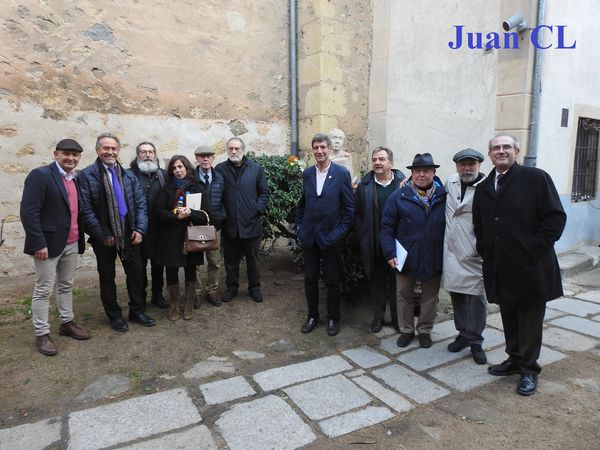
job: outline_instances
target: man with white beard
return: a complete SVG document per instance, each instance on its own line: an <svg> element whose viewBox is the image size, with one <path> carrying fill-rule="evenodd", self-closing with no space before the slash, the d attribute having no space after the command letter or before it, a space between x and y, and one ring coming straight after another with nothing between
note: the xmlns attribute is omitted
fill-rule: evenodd
<svg viewBox="0 0 600 450"><path fill-rule="evenodd" d="M148 216L149 222L148 231L142 243L142 255L144 268L146 268L149 258L151 262L151 288L152 292L151 303L157 307L163 309L168 308L168 304L162 293L164 282L163 277L164 267L154 263L154 255L157 225L158 223L152 212L154 201L160 190L165 183L166 177L166 172L160 168L155 145L153 143L144 141L137 145L136 150L136 158L131 162L129 170L138 178L141 187L146 197L148 208ZM144 269L144 290L148 285L147 271Z"/></svg>
<svg viewBox="0 0 600 450"><path fill-rule="evenodd" d="M482 333L486 325L487 305L484 288L482 270L482 260L476 249L476 240L474 232L472 207L475 189L486 177L480 170L480 165L484 158L483 154L475 150L468 148L455 153L453 160L456 164L457 173L450 176L445 186L447 191L446 204L446 226L444 242L443 286L450 294L453 307L455 327L459 334L447 347L449 352L458 352L469 346L472 356L476 364L485 364L487 359L482 347L483 340Z"/></svg>

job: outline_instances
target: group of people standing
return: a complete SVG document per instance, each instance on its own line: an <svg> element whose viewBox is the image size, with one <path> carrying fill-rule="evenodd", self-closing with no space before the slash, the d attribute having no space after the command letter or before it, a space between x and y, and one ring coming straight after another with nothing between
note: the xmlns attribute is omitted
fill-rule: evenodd
<svg viewBox="0 0 600 450"><path fill-rule="evenodd" d="M334 336L340 332L339 264L343 238L354 225L360 243L364 269L370 284L373 317L370 330L381 331L388 302L392 324L399 332L397 346L407 347L416 335L421 348L431 347L440 285L450 292L458 334L447 350L455 353L469 347L475 363L486 364L482 333L486 324L487 300L500 305L508 360L487 368L490 375L522 375L516 391L525 396L536 391L545 303L562 295L560 273L553 246L564 230L566 217L551 179L544 171L515 163L521 148L516 137L502 133L489 140L488 153L494 168L487 177L479 171L484 155L470 147L455 154L456 173L444 183L435 175L438 167L430 153L418 153L409 167L410 179L394 167L392 150L378 146L371 154L372 169L353 188L349 170L333 161L331 136L317 133L310 142L315 164L303 171L303 191L298 205L295 227L303 250L307 315L300 332L311 333L319 323L319 280L322 269L327 293L327 334ZM183 319L191 319L203 296L197 293L197 267L207 261L206 301L216 307L238 296L240 260L246 258L249 298L262 303L258 254L262 233L260 216L265 212L270 193L263 167L245 157L245 143L237 136L226 141L227 160L214 167L214 150L203 145L195 150L196 167L183 155L172 156L165 170L160 169L155 145L147 141L139 144L129 170L119 164L120 140L113 134L103 133L96 140L97 160L74 177L83 148L73 139L62 139L56 146L53 163L31 171L25 182L20 216L26 232L25 252L33 255L37 274L31 308L37 349L44 355L58 353L49 333L48 305L56 277L60 325L59 334L85 340L91 336L74 322L72 288L78 253L84 252L84 229L97 259L101 300L112 329L123 332L129 329L116 298L115 261L118 255L124 268L129 299L129 321L152 327L156 322L146 314L147 262L151 265L151 303L160 308L169 308L168 319L177 320L183 303ZM217 293L220 251L183 254L187 225L210 223L220 230L227 285L221 299ZM187 194L202 193L201 210L191 209L186 203ZM184 301L180 301L179 268L184 267ZM162 296L165 271L169 302ZM417 281L421 287L419 296L414 295Z"/></svg>
<svg viewBox="0 0 600 450"><path fill-rule="evenodd" d="M258 260L258 252L262 232L260 216L264 213L270 193L263 168L245 157L245 143L239 138L230 138L226 144L228 159L214 168L214 150L203 145L195 150L196 168L185 155L173 155L164 170L160 168L156 148L151 142L142 142L136 148L136 156L128 170L118 160L121 145L118 136L103 132L96 140L96 161L74 176L83 148L74 139L63 139L56 146L53 163L33 170L26 178L21 205L21 220L26 233L24 252L33 255L36 275L32 304L32 316L37 350L44 355L56 355L57 348L50 336L48 317L49 300L56 280L61 334L77 339L88 339L91 335L74 322L72 291L78 253L85 251L84 230L96 256L101 300L111 328L124 333L129 327L117 299L115 260L120 258L125 274L129 301L128 320L150 328L157 323L146 313L147 263L151 266L151 303L160 308L169 308L168 319L177 320L183 303L183 319L190 320L204 295L197 293L197 267L207 261L206 301L216 307L236 297L239 286L239 266L242 255L247 259L249 296L256 302L262 301ZM222 299L217 295L220 250L183 254L188 224L213 224L220 233L226 270L226 290ZM191 209L187 203L187 194L202 194L200 209ZM180 302L179 267L184 267L184 301ZM163 296L163 273L166 277L169 302Z"/></svg>

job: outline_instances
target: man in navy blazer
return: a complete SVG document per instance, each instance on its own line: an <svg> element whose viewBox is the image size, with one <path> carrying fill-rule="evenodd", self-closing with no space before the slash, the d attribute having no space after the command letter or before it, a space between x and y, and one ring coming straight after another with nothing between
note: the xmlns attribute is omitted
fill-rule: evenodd
<svg viewBox="0 0 600 450"><path fill-rule="evenodd" d="M341 241L348 231L352 223L354 210L354 201L350 173L346 168L332 163L330 157L332 149L329 136L317 133L312 140L311 145L316 164L303 172L303 193L299 203L296 220L297 234L303 249L305 280L305 289L308 308L308 316L301 328L301 333L309 333L315 328L319 320L318 305L318 280L322 261L327 291L327 332L331 337L339 333L340 308L338 266L342 245Z"/></svg>
<svg viewBox="0 0 600 450"><path fill-rule="evenodd" d="M55 162L35 169L26 177L20 209L21 221L26 234L24 252L33 256L36 276L34 291L32 297L32 319L37 348L40 353L49 356L57 354L57 348L49 336L50 328L48 319L49 301L56 279L57 285L57 293L56 297L61 324L59 330L59 334L82 340L88 339L91 335L74 323L74 317L72 299L72 290L78 255L84 252L83 219L80 212L79 189L74 170L80 159L83 149L74 139L64 139L57 143L54 153Z"/></svg>

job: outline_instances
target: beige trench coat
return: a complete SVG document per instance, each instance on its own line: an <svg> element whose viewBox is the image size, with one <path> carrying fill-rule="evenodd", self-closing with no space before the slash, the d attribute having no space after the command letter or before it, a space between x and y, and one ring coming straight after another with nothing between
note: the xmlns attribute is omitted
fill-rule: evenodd
<svg viewBox="0 0 600 450"><path fill-rule="evenodd" d="M484 288L482 272L482 260L476 250L476 240L473 229L472 214L473 199L476 186L484 180L485 176L473 186L467 187L464 198L460 201L461 185L458 174L452 174L445 185L447 191L446 206L446 225L444 243L443 279L442 285L447 291L471 295L484 295Z"/></svg>

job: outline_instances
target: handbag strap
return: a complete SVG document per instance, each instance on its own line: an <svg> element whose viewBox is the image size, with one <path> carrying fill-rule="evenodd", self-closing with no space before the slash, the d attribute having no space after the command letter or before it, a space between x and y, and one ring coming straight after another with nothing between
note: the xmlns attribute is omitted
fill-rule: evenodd
<svg viewBox="0 0 600 450"><path fill-rule="evenodd" d="M207 222L206 225L210 225L210 221L209 216L207 212L203 210L200 210L200 212L204 213L206 217Z"/></svg>

